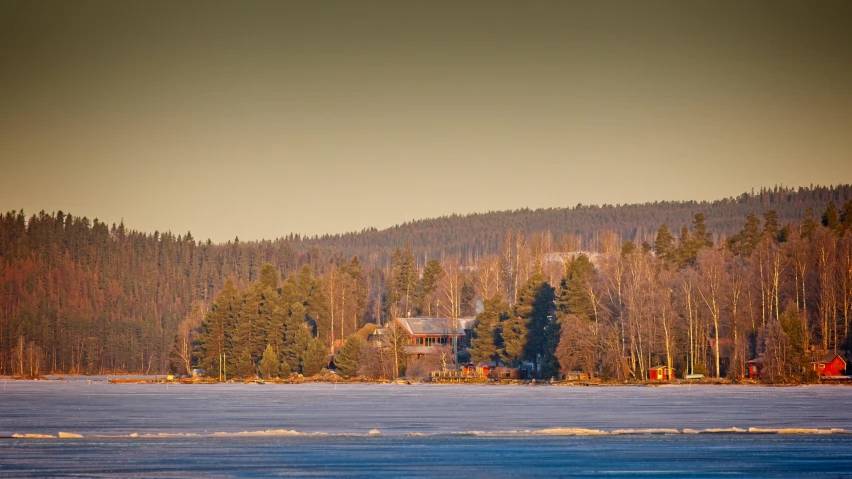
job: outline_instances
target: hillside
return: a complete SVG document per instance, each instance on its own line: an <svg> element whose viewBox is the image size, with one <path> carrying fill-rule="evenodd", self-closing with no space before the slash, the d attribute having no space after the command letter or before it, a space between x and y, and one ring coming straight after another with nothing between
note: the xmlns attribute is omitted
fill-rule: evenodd
<svg viewBox="0 0 852 479"><path fill-rule="evenodd" d="M169 354L178 326L195 304L209 305L230 277L240 289L259 279L262 265L272 264L283 279L299 272L303 265L310 265L312 277L304 277L304 284L324 285L328 275L346 273L365 286L363 302L357 314L361 321L374 321L387 313L388 281L393 275L390 266L395 250L409 243L417 268L422 271L426 259L459 255L461 263L469 265L483 256L500 252L508 231L528 237L541 233L551 241L539 252L564 251L567 247L595 250L601 231L613 231L623 239L653 243L654 232L665 222L676 236L680 228L690 225L695 212L704 212L711 240L728 237L741 230L748 214L776 210L781 225L800 222L811 208L818 219L831 200L839 207L852 199L852 187L776 188L712 202L665 202L639 205L591 206L498 212L415 221L387 229L313 238L293 236L272 241L213 243L196 241L191 234L146 233L62 213L40 213L29 217L17 210L0 216L0 373L8 373L25 353L44 358L41 371L80 372L117 371L151 372L168 370ZM335 297L328 299L334 311ZM349 264L354 256L361 261Z"/></svg>

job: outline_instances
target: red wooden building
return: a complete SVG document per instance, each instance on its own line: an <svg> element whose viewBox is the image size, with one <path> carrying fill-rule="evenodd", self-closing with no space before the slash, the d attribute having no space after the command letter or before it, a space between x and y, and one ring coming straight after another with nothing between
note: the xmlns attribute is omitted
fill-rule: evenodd
<svg viewBox="0 0 852 479"><path fill-rule="evenodd" d="M834 354L828 354L819 360L812 363L815 371L820 376L843 376L846 368L846 362L842 359L840 355Z"/></svg>
<svg viewBox="0 0 852 479"><path fill-rule="evenodd" d="M670 368L666 366L655 366L649 370L649 379L654 380L671 380L675 378L674 373L674 368Z"/></svg>
<svg viewBox="0 0 852 479"><path fill-rule="evenodd" d="M764 357L759 357L746 362L747 368L747 377L751 379L760 379L763 370L764 362Z"/></svg>

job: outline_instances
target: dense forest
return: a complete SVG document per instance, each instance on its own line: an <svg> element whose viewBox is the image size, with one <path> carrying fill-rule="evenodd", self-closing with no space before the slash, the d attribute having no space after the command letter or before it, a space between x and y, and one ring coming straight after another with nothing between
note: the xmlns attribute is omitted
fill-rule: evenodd
<svg viewBox="0 0 852 479"><path fill-rule="evenodd" d="M518 211L422 220L383 230L313 238L291 236L274 241L197 242L191 234L143 233L60 212L29 216L15 210L0 217L0 374L185 371L194 364L217 370L220 352L228 350L227 369L240 376L263 370L312 372L332 351L353 350L348 339L367 323L382 323L396 315L480 315L473 355L511 363L533 359L545 374L557 374L560 368L581 369L614 377L642 376L651 363L670 364L682 371L739 376L745 360L774 351L768 370L785 377L801 373L807 355L846 349L849 338L851 186L770 189L710 203L683 202Z"/></svg>

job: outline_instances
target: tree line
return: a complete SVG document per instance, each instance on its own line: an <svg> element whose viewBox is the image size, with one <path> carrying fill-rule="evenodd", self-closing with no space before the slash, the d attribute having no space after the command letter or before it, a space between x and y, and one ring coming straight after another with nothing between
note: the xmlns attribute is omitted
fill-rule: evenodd
<svg viewBox="0 0 852 479"><path fill-rule="evenodd" d="M615 227L620 223L607 220L606 212L642 211L643 227L656 232L645 241L616 227L595 232L593 241L576 233L553 234L570 227L563 218L540 229L536 226L510 227L477 238L479 216L454 219L470 227L470 235L446 229L448 245L462 238L471 249L436 248L434 223L420 222L422 229L409 225L403 235L398 228L359 235L357 249L293 237L273 241L231 242L223 244L196 241L191 234L143 233L60 212L27 216L18 210L0 216L0 373L30 375L45 373L164 372L175 366L178 333L205 320L223 291L249 292L270 275L277 277L277 290L298 279L312 278L313 303L302 299L303 307L318 308L305 313L311 339L323 342L325 350L339 352L351 334L367 324L380 324L395 316L420 315L472 316L488 306L499 292L509 309L501 312L514 320L533 275L554 289L558 306L566 269L584 249L593 269L593 284L596 349L613 321L618 324L619 354L624 353L636 375L656 353L658 325L628 319L650 315L626 312L629 307L651 312L651 301L641 295L627 296L627 283L621 280L620 303L604 303L611 291L598 284L613 269L625 272L633 253L666 260L671 275L679 276L700 267L699 254L720 250L726 265L736 261L769 275L768 263L754 263L769 254L753 232L778 226L779 236L771 247L783 250L775 296L748 294L750 308L759 303L778 318L787 313L790 297L799 302L799 321L807 322L807 339L823 338L823 329L844 317L840 305L833 315L822 304L843 299L839 273L842 245L839 238L832 251L819 255L807 248L790 257L790 245L811 244L816 233L800 236L801 225L815 223L817 233L833 224L829 210L833 207L841 229L845 227L848 200L829 204L833 199L849 197L849 186L831 188L775 189L716 204L708 211L751 211L739 217L736 228L713 229L721 223L710 214L704 218L705 246L681 246L703 233L680 223L670 223L671 231L651 225L657 206L587 207L563 210L596 209L595 221ZM716 337L706 331L707 313L696 306L700 291L694 290L689 308L684 307L682 287L672 293L677 315L692 310L695 324L685 330L695 368L716 367L705 347ZM744 329L737 322L736 339L728 311L719 310L720 371L756 351L755 345L740 351L734 363L726 340L739 344L757 328ZM254 338L251 349L239 341L243 364L260 364L267 346ZM790 219L790 212L812 203L824 217ZM273 301L292 319L293 287ZM303 360L288 352L287 366L297 372ZM595 356L596 369L616 361ZM836 328L837 344L845 345L844 328ZM564 307L553 313L561 326L566 315ZM819 264L835 272L815 277ZM553 350L555 330L553 326L545 336ZM738 302L737 321L750 310ZM552 361L537 351L535 358L541 365ZM822 298L823 284L831 286L831 293ZM264 279L264 264L274 268ZM506 347L501 332L497 349ZM239 363L223 365L238 372ZM675 347L673 361L684 354ZM250 334L256 338L253 316ZM814 318L820 318L818 329L813 327ZM500 222L486 226L496 231Z"/></svg>

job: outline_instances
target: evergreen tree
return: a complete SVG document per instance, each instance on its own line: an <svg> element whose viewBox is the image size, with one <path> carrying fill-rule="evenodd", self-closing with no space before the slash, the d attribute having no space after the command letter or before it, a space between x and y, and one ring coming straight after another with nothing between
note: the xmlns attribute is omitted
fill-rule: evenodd
<svg viewBox="0 0 852 479"><path fill-rule="evenodd" d="M660 227L657 233L654 245L654 249L656 257L667 263L674 263L676 257L675 254L675 239L669 230L667 225L664 222Z"/></svg>
<svg viewBox="0 0 852 479"><path fill-rule="evenodd" d="M842 226L840 222L840 218L835 203L833 201L829 202L825 211L822 216L822 225L826 227L839 236L842 232Z"/></svg>
<svg viewBox="0 0 852 479"><path fill-rule="evenodd" d="M814 218L814 213L812 208L808 208L806 211L805 218L802 223L800 233L800 237L803 239L810 239L817 228L818 224Z"/></svg>
<svg viewBox="0 0 852 479"><path fill-rule="evenodd" d="M328 361L329 355L323 341L317 338L309 339L304 352L301 363L301 371L304 376L312 376L318 373L328 365Z"/></svg>
<svg viewBox="0 0 852 479"><path fill-rule="evenodd" d="M499 351L503 347L501 333L501 325L509 319L508 305L501 295L498 293L485 301L483 311L477 315L475 328L470 350L471 359L473 363L496 361L500 359Z"/></svg>
<svg viewBox="0 0 852 479"><path fill-rule="evenodd" d="M566 274L562 279L559 296L556 301L556 309L561 317L572 314L587 320L593 320L594 308L588 287L593 282L594 272L594 266L586 255L582 254L570 260L566 267Z"/></svg>
<svg viewBox="0 0 852 479"><path fill-rule="evenodd" d="M704 214L700 212L694 215L693 222L693 229L691 235L682 235L683 240L679 246L679 252L680 266L691 265L695 263L699 252L702 248L711 247L713 243L710 239L710 235L706 228Z"/></svg>
<svg viewBox="0 0 852 479"><path fill-rule="evenodd" d="M431 316L437 312L435 303L438 284L441 277L444 273L440 261L433 259L426 262L422 279L422 290L420 310L421 314Z"/></svg>
<svg viewBox="0 0 852 479"><path fill-rule="evenodd" d="M201 332L199 336L198 361L210 376L220 377L222 373L221 363L223 355L231 349L231 339L235 318L235 304L237 300L238 292L232 280L228 279L223 290L217 296L202 323Z"/></svg>
<svg viewBox="0 0 852 479"><path fill-rule="evenodd" d="M352 334L344 344L339 353L335 356L334 361L338 374L345 378L352 377L357 375L359 357L362 346L362 341L358 335Z"/></svg>
<svg viewBox="0 0 852 479"><path fill-rule="evenodd" d="M706 222L705 214L699 212L694 215L693 222L693 232L692 237L696 244L696 250L706 247L712 247L713 244L710 238L710 234L707 230L705 222Z"/></svg>
<svg viewBox="0 0 852 479"><path fill-rule="evenodd" d="M503 322L502 331L503 347L498 351L504 363L514 366L517 366L524 358L527 341L529 320L518 316L514 316Z"/></svg>
<svg viewBox="0 0 852 479"><path fill-rule="evenodd" d="M404 250L395 252L391 268L392 280L390 287L394 290L391 297L396 299L398 303L396 306L397 315L405 317L410 317L416 310L420 288L419 279L416 262L410 248L410 244L406 243Z"/></svg>
<svg viewBox="0 0 852 479"><path fill-rule="evenodd" d="M764 214L764 225L763 234L768 237L773 241L778 241L780 232L780 226L777 212L773 210L767 210Z"/></svg>
<svg viewBox="0 0 852 479"><path fill-rule="evenodd" d="M636 245L632 241L628 240L622 245L621 252L622 259L628 256L633 253L636 249Z"/></svg>
<svg viewBox="0 0 852 479"><path fill-rule="evenodd" d="M277 290L279 277L279 273L273 265L269 264L264 264L261 269L259 282L262 286L263 289Z"/></svg>
<svg viewBox="0 0 852 479"><path fill-rule="evenodd" d="M533 363L536 371L545 377L551 376L557 372L549 369L555 362L553 355L559 336L558 322L556 321L554 307L555 294L554 290L545 280L541 273L535 273L527 282L518 293L518 299L515 305L515 316L524 319L527 329L523 358Z"/></svg>
<svg viewBox="0 0 852 479"><path fill-rule="evenodd" d="M264 379L271 379L279 375L280 367L278 355L271 344L265 348L262 358L260 362L259 369Z"/></svg>
<svg viewBox="0 0 852 479"><path fill-rule="evenodd" d="M728 241L728 247L733 253L739 256L747 257L751 255L759 243L761 235L760 230L760 221L755 214L749 214L746 219L746 222L742 231L731 237Z"/></svg>
<svg viewBox="0 0 852 479"><path fill-rule="evenodd" d="M846 202L843 206L841 210L840 219L842 227L844 231L848 229L852 228L852 200Z"/></svg>

